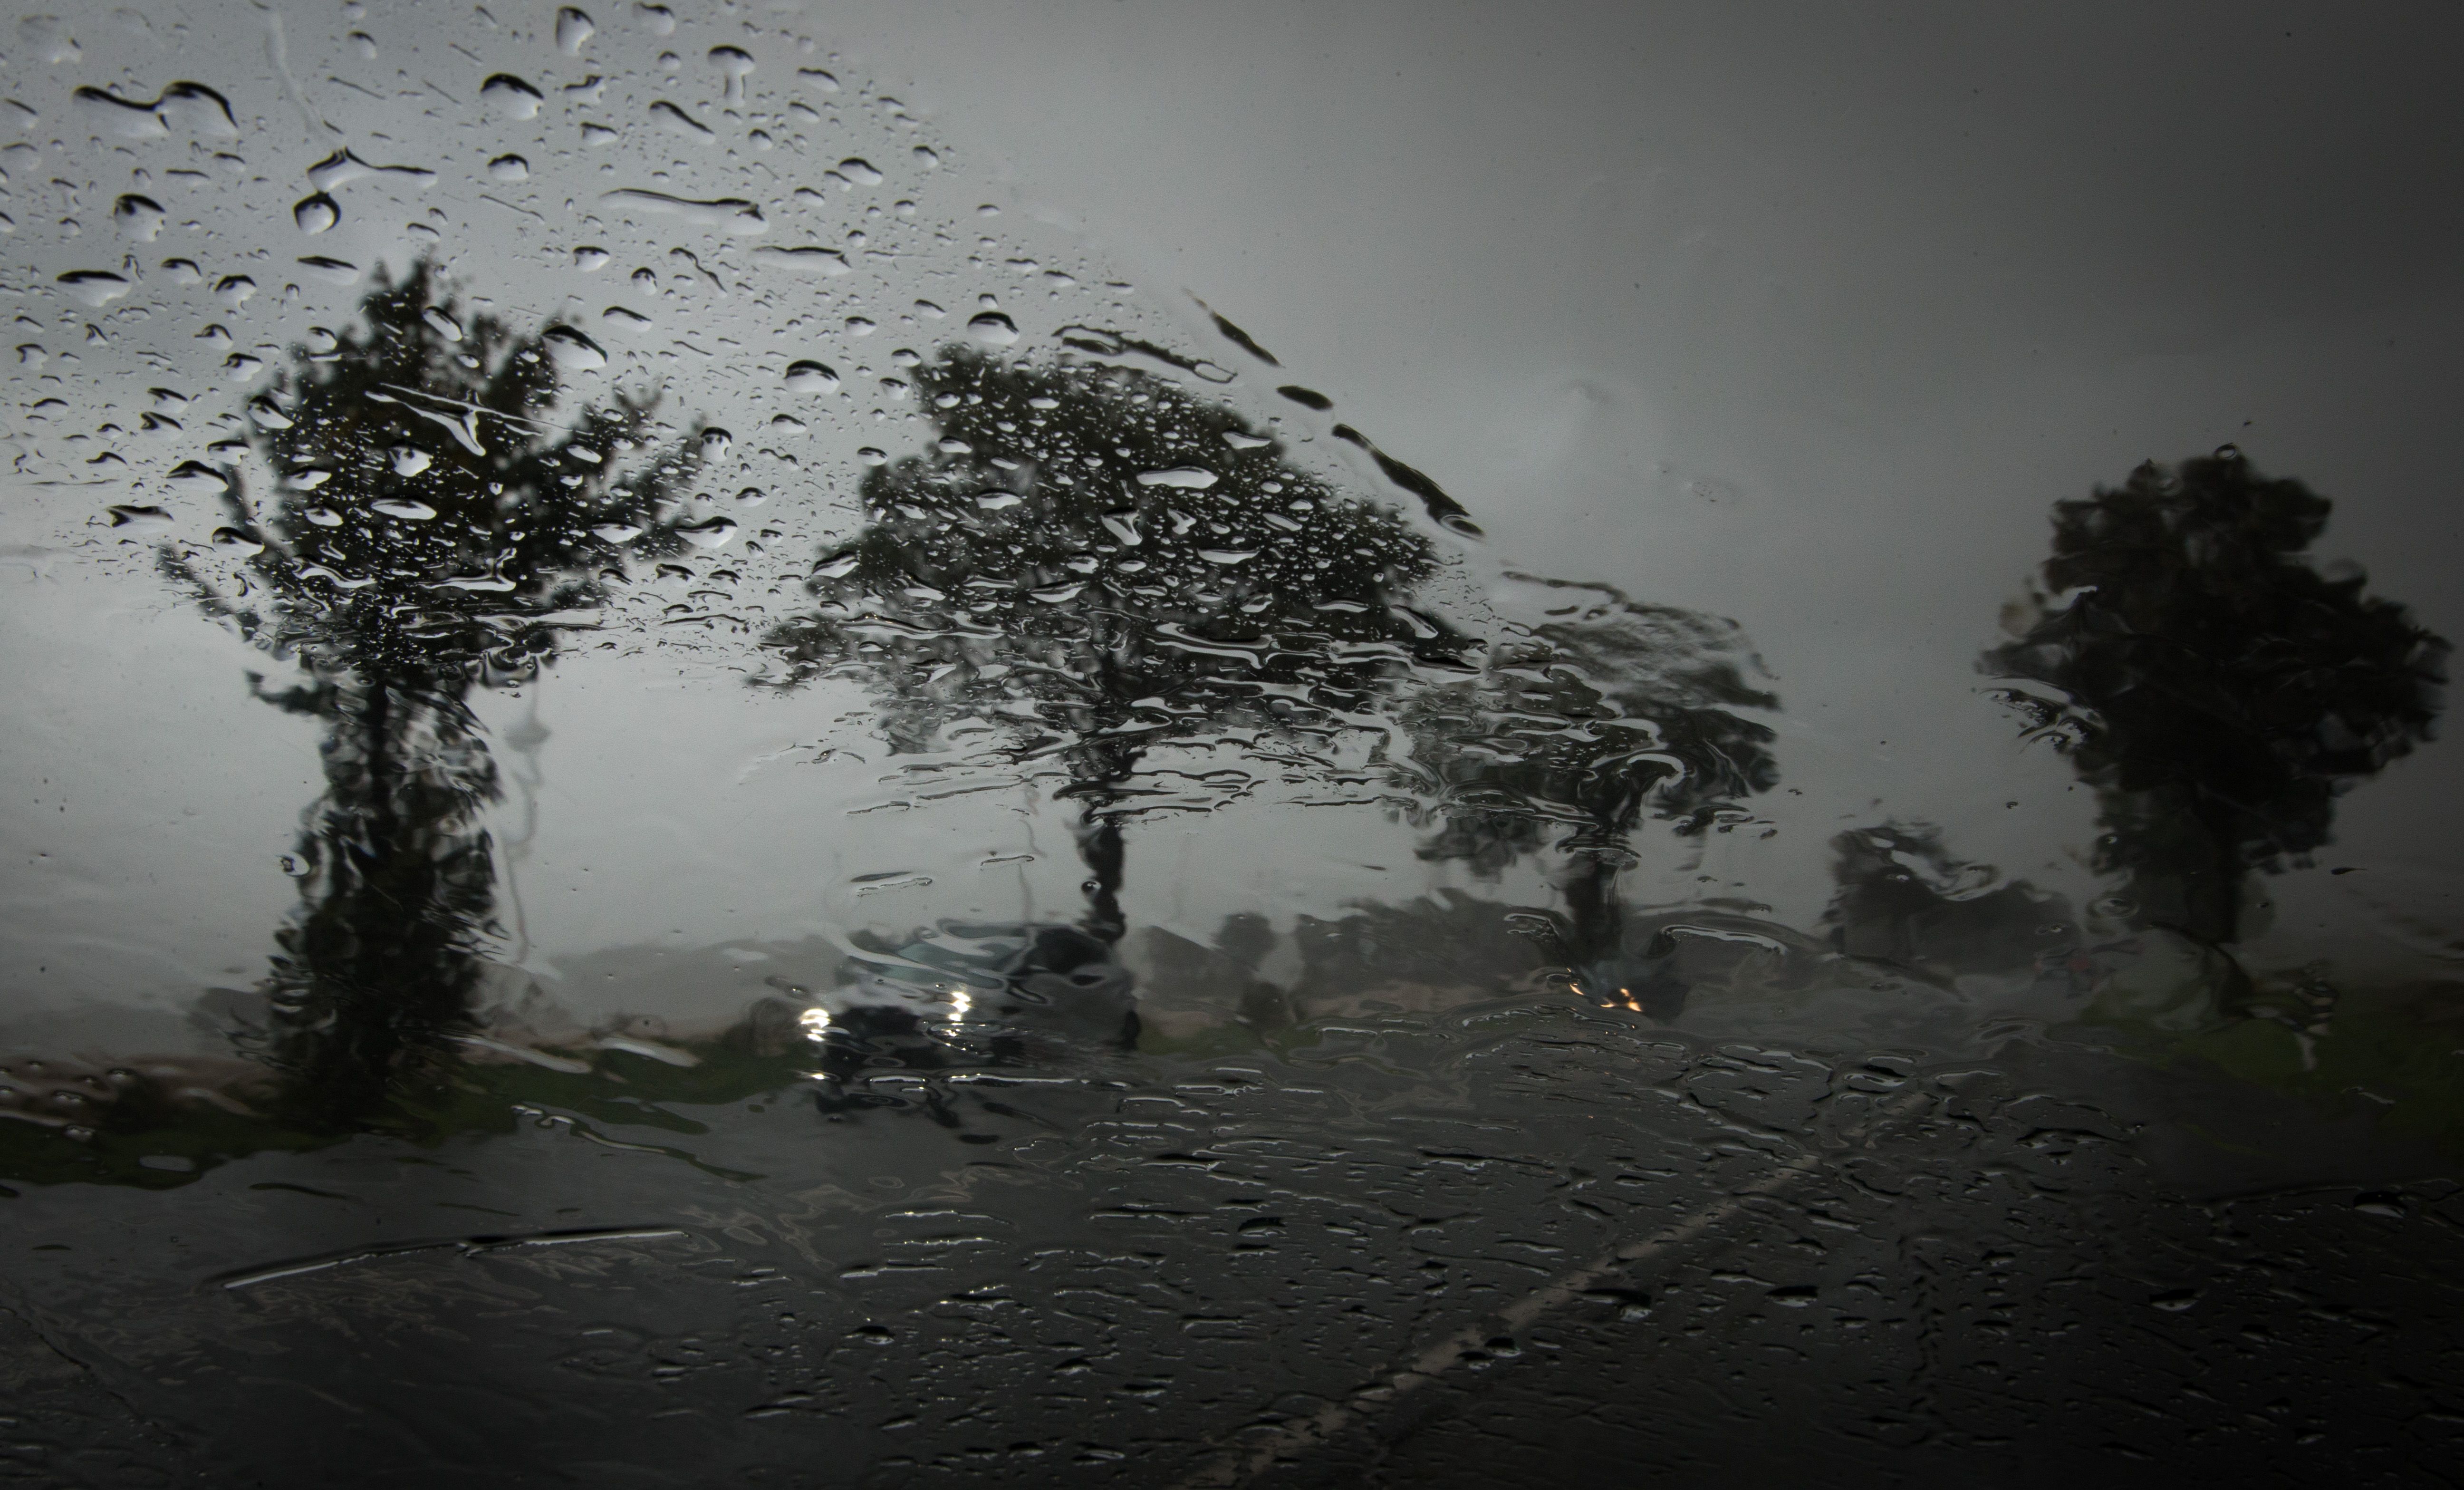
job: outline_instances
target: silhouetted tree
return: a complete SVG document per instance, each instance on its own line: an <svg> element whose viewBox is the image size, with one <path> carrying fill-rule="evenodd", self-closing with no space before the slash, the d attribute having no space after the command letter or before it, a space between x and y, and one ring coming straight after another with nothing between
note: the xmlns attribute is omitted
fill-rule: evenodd
<svg viewBox="0 0 2464 1490"><path fill-rule="evenodd" d="M253 503L236 468L182 467L187 481L219 483L231 523L215 535L228 566L166 548L165 571L258 649L297 663L297 678L278 686L252 677L260 698L324 723L325 795L308 815L296 856L304 906L279 941L268 987L275 1016L267 1054L283 1075L284 1101L304 1121L344 1126L367 1120L414 1066L468 1022L494 905L492 848L477 816L500 792L496 769L467 702L471 688L527 679L556 649L559 629L605 600L602 565L674 543L666 496L689 461L646 449L655 431L647 402L559 411L557 355L594 355L586 343L563 327L522 337L484 315L466 322L432 268L423 262L399 284L382 278L361 304L365 328L295 354L274 388L249 406L255 445L278 483L271 504Z"/></svg>
<svg viewBox="0 0 2464 1490"><path fill-rule="evenodd" d="M2081 780L2098 791L2103 831L2097 867L2126 876L2137 919L2213 944L2236 940L2245 877L2254 868L2274 871L2329 841L2335 797L2428 740L2439 709L2447 643L2420 627L2401 604L2365 594L2362 573L2321 574L2304 556L2327 524L2331 503L2297 480L2265 478L2229 446L2174 469L2147 462L2121 487L2056 504L2053 551L2041 582L2009 624L2016 638L1984 656L1988 673L2050 685L2057 701L2014 691L2005 697L2065 747Z"/></svg>
<svg viewBox="0 0 2464 1490"><path fill-rule="evenodd" d="M1735 623L1678 609L1639 604L1608 586L1529 580L1559 593L1551 620L1513 630L1491 646L1480 678L1423 691L1407 708L1404 722L1416 744L1407 783L1430 802L1442 826L1419 851L1422 858L1462 860L1483 875L1493 875L1520 856L1550 846L1568 859L1558 882L1572 923L1566 955L1577 965L1616 954L1621 932L1616 876L1634 857L1628 841L1646 816L1673 822L1679 834L1705 833L1725 809L1777 783L1771 727L1737 712L1776 708L1776 697L1748 680L1758 665Z"/></svg>
<svg viewBox="0 0 2464 1490"><path fill-rule="evenodd" d="M1148 752L1164 744L1237 742L1283 770L1316 769L1308 743L1352 728L1415 664L1448 665L1466 646L1462 637L1404 604L1440 564L1429 542L1389 510L1343 495L1289 463L1237 414L1158 376L1094 366L1009 364L949 347L912 372L936 430L936 451L872 470L861 485L867 527L822 560L810 586L820 604L765 639L786 664L774 682L790 687L825 675L856 678L880 701L879 729L897 752L935 749L960 720L991 727L1008 763L1057 762L1081 811L1077 844L1089 871L1088 932L1109 945L1121 935L1122 823L1158 789L1139 782ZM1199 797L1238 795L1255 780L1249 769L1224 767L1199 781Z"/></svg>

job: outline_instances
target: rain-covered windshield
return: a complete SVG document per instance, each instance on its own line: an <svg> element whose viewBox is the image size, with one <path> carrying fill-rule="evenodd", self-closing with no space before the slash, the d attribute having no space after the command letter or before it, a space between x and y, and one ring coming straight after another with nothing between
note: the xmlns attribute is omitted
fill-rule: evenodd
<svg viewBox="0 0 2464 1490"><path fill-rule="evenodd" d="M2464 1249L2464 800L2439 729L2464 557L2445 496L2457 231L2451 16L1414 9L147 2L13 11L0 48L0 309L8 313L0 600L11 645L0 1036L0 1400L9 1482L46 1485L1425 1485L2449 1482L2464 1442L2453 1275Z"/></svg>

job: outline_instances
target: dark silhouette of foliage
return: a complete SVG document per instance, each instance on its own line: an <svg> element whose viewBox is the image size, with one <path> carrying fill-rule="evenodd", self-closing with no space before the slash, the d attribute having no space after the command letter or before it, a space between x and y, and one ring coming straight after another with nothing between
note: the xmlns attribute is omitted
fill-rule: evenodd
<svg viewBox="0 0 2464 1490"><path fill-rule="evenodd" d="M324 722L325 796L308 814L296 856L304 908L282 933L267 989L275 1014L264 1053L285 1075L282 1101L302 1121L338 1127L365 1122L470 1017L495 902L492 849L477 815L500 794L496 768L467 702L471 688L529 678L557 648L559 632L605 599L600 569L627 551L658 550L675 542L660 512L685 460L646 456L654 430L646 402L559 413L558 328L524 337L485 316L465 322L432 268L423 263L399 284L381 279L361 305L365 323L322 352L297 351L275 387L250 406L256 447L279 483L271 504L252 503L237 469L220 472L230 519L216 545L241 562L217 580L193 557L166 549L165 571L259 649L298 664L296 678L276 688L252 678L260 698Z"/></svg>
<svg viewBox="0 0 2464 1490"><path fill-rule="evenodd" d="M1958 860L1945 848L1939 829L1924 825L1890 823L1846 831L1831 839L1837 892L1823 918L1831 945L1847 956L1884 962L1947 984L1961 973L2006 973L2034 967L2047 957L2067 951L2078 940L2067 902L2022 880L2004 880L1989 866Z"/></svg>
<svg viewBox="0 0 2464 1490"><path fill-rule="evenodd" d="M1416 744L1410 787L1432 803L1441 826L1419 852L1423 858L1462 860L1483 875L1494 875L1523 856L1552 846L1570 861L1559 882L1573 925L1566 953L1577 964L1614 954L1621 932L1615 876L1633 857L1628 840L1647 816L1672 822L1680 834L1703 834L1742 798L1770 789L1778 778L1770 727L1738 712L1776 708L1777 697L1749 680L1757 667L1736 624L1678 609L1639 604L1607 586L1535 581L1563 597L1550 620L1514 631L1491 646L1480 678L1428 690L1410 702L1404 722Z"/></svg>
<svg viewBox="0 0 2464 1490"><path fill-rule="evenodd" d="M2365 594L2362 573L2323 574L2305 556L2327 523L2331 503L2297 480L2266 478L2232 447L2171 468L2145 463L2121 487L2056 504L2053 553L2008 642L1984 656L1985 671L2049 686L2058 700L2014 691L2006 697L2066 749L2081 780L2098 791L2104 833L2097 867L2125 875L2138 919L2214 944L2237 939L2246 875L2299 861L2329 839L2336 797L2428 740L2439 710L2448 643L2425 631L2399 603Z"/></svg>
<svg viewBox="0 0 2464 1490"><path fill-rule="evenodd" d="M897 752L936 749L957 724L991 730L1008 763L1057 762L1081 808L1079 846L1090 871L1089 930L1109 943L1121 933L1122 821L1166 795L1140 776L1157 745L1231 741L1287 770L1314 769L1309 745L1353 727L1415 665L1450 665L1466 643L1404 603L1439 567L1429 542L1390 511L1343 495L1292 464L1235 413L1157 376L1085 364L1018 365L950 347L912 373L936 427L936 451L873 470L861 486L867 527L816 567L814 612L776 628L764 643L782 656L781 686L829 675L859 678L880 702L879 728ZM1252 771L1228 765L1175 789L1175 798L1222 799L1248 789Z"/></svg>

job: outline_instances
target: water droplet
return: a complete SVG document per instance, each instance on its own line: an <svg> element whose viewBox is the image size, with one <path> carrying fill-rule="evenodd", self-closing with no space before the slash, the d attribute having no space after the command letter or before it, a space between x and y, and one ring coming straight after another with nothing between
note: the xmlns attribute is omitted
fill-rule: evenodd
<svg viewBox="0 0 2464 1490"><path fill-rule="evenodd" d="M635 10L641 21L652 33L662 36L672 34L677 23L674 14L666 6L647 3L637 3Z"/></svg>
<svg viewBox="0 0 2464 1490"><path fill-rule="evenodd" d="M654 123L671 133L705 142L714 140L715 136L710 128L694 120L677 105L663 100L652 101L648 110Z"/></svg>
<svg viewBox="0 0 2464 1490"><path fill-rule="evenodd" d="M517 154L507 153L492 159L488 164L489 174L495 179L508 182L527 179L529 172L528 160Z"/></svg>
<svg viewBox="0 0 2464 1490"><path fill-rule="evenodd" d="M20 35L36 56L48 65L74 62L81 58L81 50L57 16L35 15L22 18L17 26Z"/></svg>
<svg viewBox="0 0 2464 1490"><path fill-rule="evenodd" d="M217 498L224 496L231 490L231 482L228 474L195 461L183 461L173 468L165 480L173 491L186 495Z"/></svg>
<svg viewBox="0 0 2464 1490"><path fill-rule="evenodd" d="M184 258L169 258L163 261L162 268L174 282L186 285L193 285L203 281L204 276L200 267L194 260Z"/></svg>
<svg viewBox="0 0 2464 1490"><path fill-rule="evenodd" d="M1198 490L1211 488L1220 479L1216 473L1197 467L1179 467L1138 473L1135 478L1138 485Z"/></svg>
<svg viewBox="0 0 2464 1490"><path fill-rule="evenodd" d="M165 219L165 210L150 198L136 194L125 194L117 199L113 211L113 220L121 236L135 241L151 242L158 235Z"/></svg>
<svg viewBox="0 0 2464 1490"><path fill-rule="evenodd" d="M73 93L73 108L92 124L126 139L165 138L177 127L192 134L236 139L239 131L222 94L203 84L180 80L169 85L153 102L134 102L101 88L80 87Z"/></svg>
<svg viewBox="0 0 2464 1490"><path fill-rule="evenodd" d="M834 75L823 69L811 68L800 68L797 76L818 91L825 93L834 93L840 90L840 83Z"/></svg>
<svg viewBox="0 0 2464 1490"><path fill-rule="evenodd" d="M166 86L156 108L168 123L194 133L236 140L240 132L226 98L215 90L199 82L181 80Z"/></svg>
<svg viewBox="0 0 2464 1490"><path fill-rule="evenodd" d="M2236 445L2230 443L2217 446L2213 453L2213 458L2222 461L2237 461L2243 459L2243 455Z"/></svg>
<svg viewBox="0 0 2464 1490"><path fill-rule="evenodd" d="M434 519L438 514L437 508L414 500L398 498L374 500L368 503L372 511L408 521L426 522Z"/></svg>
<svg viewBox="0 0 2464 1490"><path fill-rule="evenodd" d="M889 458L887 453L878 447L866 446L858 449L855 454L859 462L868 466L880 466L886 464Z"/></svg>
<svg viewBox="0 0 2464 1490"><path fill-rule="evenodd" d="M854 571L858 566L860 557L856 552L848 551L827 558L816 565L812 572L818 577L834 579L843 578Z"/></svg>
<svg viewBox="0 0 2464 1490"><path fill-rule="evenodd" d="M733 520L723 517L712 517L697 523L678 524L674 530L689 542L701 548L714 550L727 545L740 529Z"/></svg>
<svg viewBox="0 0 2464 1490"><path fill-rule="evenodd" d="M398 444L389 450L392 472L399 476L413 477L425 472L433 463L429 454L414 447Z"/></svg>
<svg viewBox="0 0 2464 1490"><path fill-rule="evenodd" d="M402 178L415 185L423 191L433 186L438 178L435 171L424 167L405 165L371 165L347 149L341 149L310 167L306 172L311 185L319 191L330 191L342 185L370 176L390 176Z"/></svg>
<svg viewBox="0 0 2464 1490"><path fill-rule="evenodd" d="M640 189L621 189L603 193L603 202L630 207L656 214L676 216L696 226L716 227L737 234L758 234L767 230L767 223L755 204L744 199L727 198L701 200L677 197L664 192Z"/></svg>
<svg viewBox="0 0 2464 1490"><path fill-rule="evenodd" d="M603 267L610 260L610 256L604 249L596 247L580 247L573 251L572 256L575 267L584 272L593 272Z"/></svg>
<svg viewBox="0 0 2464 1490"><path fill-rule="evenodd" d="M121 530L128 536L145 536L169 530L173 525L173 520L167 512L156 505L114 504L107 508L111 527Z"/></svg>
<svg viewBox="0 0 2464 1490"><path fill-rule="evenodd" d="M1226 567L1240 565L1254 557L1257 550L1209 548L1199 550L1199 557L1210 563Z"/></svg>
<svg viewBox="0 0 2464 1490"><path fill-rule="evenodd" d="M215 297L235 309L244 304L255 294L257 288L253 278L244 275L229 275L217 281L214 291Z"/></svg>
<svg viewBox="0 0 2464 1490"><path fill-rule="evenodd" d="M720 70L725 79L724 94L729 100L741 100L744 96L744 79L755 68L756 64L752 56L737 47L723 45L713 47L708 54L709 60Z"/></svg>
<svg viewBox="0 0 2464 1490"><path fill-rule="evenodd" d="M581 133L584 146L596 146L609 143L618 138L618 133L614 128L595 122L585 122L581 125Z"/></svg>
<svg viewBox="0 0 2464 1490"><path fill-rule="evenodd" d="M850 272L851 267L841 251L825 247L793 247L768 246L755 250L753 257L759 260L805 274L826 277L842 276Z"/></svg>
<svg viewBox="0 0 2464 1490"><path fill-rule="evenodd" d="M264 551L265 544L255 536L234 527L226 526L215 529L211 536L211 542L216 548L239 557L253 556Z"/></svg>
<svg viewBox="0 0 2464 1490"><path fill-rule="evenodd" d="M826 393L838 390L840 380L834 369L817 361L803 360L792 363L786 369L785 386L791 391L802 393Z"/></svg>
<svg viewBox="0 0 2464 1490"><path fill-rule="evenodd" d="M1085 588L1083 582L1079 582L1030 590L1029 594L1038 601L1049 604L1061 604L1076 597Z"/></svg>
<svg viewBox="0 0 2464 1490"><path fill-rule="evenodd" d="M429 306L422 311L422 322L450 342L460 343L464 338L464 329L440 308Z"/></svg>
<svg viewBox="0 0 2464 1490"><path fill-rule="evenodd" d="M543 100L538 89L524 79L510 74L499 73L491 76L483 82L480 92L482 100L498 114L509 119L525 120L537 118Z"/></svg>
<svg viewBox="0 0 2464 1490"><path fill-rule="evenodd" d="M300 232L313 234L320 234L334 227L340 219L339 204L329 195L320 191L300 200L294 207L295 221Z"/></svg>
<svg viewBox="0 0 2464 1490"><path fill-rule="evenodd" d="M640 526L613 523L595 525L590 531L596 537L608 544L621 545L639 536L644 531Z"/></svg>
<svg viewBox="0 0 2464 1490"><path fill-rule="evenodd" d="M700 439L700 453L703 460L715 462L725 460L732 447L732 434L725 429L714 427L703 431Z"/></svg>
<svg viewBox="0 0 2464 1490"><path fill-rule="evenodd" d="M997 311L987 311L971 318L967 327L970 337L979 344L989 346L1004 346L1014 344L1019 338L1019 331L1014 322L1006 315Z"/></svg>
<svg viewBox="0 0 2464 1490"><path fill-rule="evenodd" d="M323 256L305 256L296 260L303 267L308 269L318 277L337 285L348 286L357 283L362 274L358 266L350 262Z"/></svg>
<svg viewBox="0 0 2464 1490"><path fill-rule="evenodd" d="M975 500L979 507L985 510L1000 510L1022 504L1025 499L1017 494L1001 491L989 491L977 494Z"/></svg>
<svg viewBox="0 0 2464 1490"><path fill-rule="evenodd" d="M937 169L941 163L941 159L937 152L929 146L918 145L914 147L912 153L921 166L928 170Z"/></svg>
<svg viewBox="0 0 2464 1490"><path fill-rule="evenodd" d="M128 294L133 286L119 274L103 271L74 271L58 275L57 281L74 299L90 307L99 307Z"/></svg>
<svg viewBox="0 0 2464 1490"><path fill-rule="evenodd" d="M841 175L852 183L869 186L879 184L885 179L884 174L868 161L857 157L850 157L840 162L836 168Z"/></svg>
<svg viewBox="0 0 2464 1490"><path fill-rule="evenodd" d="M541 334L541 340L546 348L559 364L571 368L588 369L605 367L606 355L600 345L579 331L567 326L559 325L550 327Z"/></svg>
<svg viewBox="0 0 2464 1490"><path fill-rule="evenodd" d="M845 326L849 335L855 337L863 337L870 335L876 328L875 322L869 319L861 316L852 316L846 319Z"/></svg>
<svg viewBox="0 0 2464 1490"><path fill-rule="evenodd" d="M748 486L738 490L733 499L739 507L749 508L759 506L767 500L767 494L759 487Z"/></svg>
<svg viewBox="0 0 2464 1490"><path fill-rule="evenodd" d="M595 25L586 13L577 8L565 7L558 11L555 23L556 44L568 55L578 56L583 46L595 33Z"/></svg>

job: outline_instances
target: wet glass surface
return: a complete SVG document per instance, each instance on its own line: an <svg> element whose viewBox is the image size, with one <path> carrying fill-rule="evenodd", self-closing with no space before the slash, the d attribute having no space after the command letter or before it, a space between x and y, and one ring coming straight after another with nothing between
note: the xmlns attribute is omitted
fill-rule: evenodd
<svg viewBox="0 0 2464 1490"><path fill-rule="evenodd" d="M803 6L263 7L210 1L11 14L0 69L9 422L0 597L11 646L0 1037L0 1466L26 1485L1306 1484L2451 1482L2464 1413L2453 1275L2464 1251L2464 796L2439 729L2463 550L2448 485L2457 228L2447 15L1805 13Z"/></svg>

